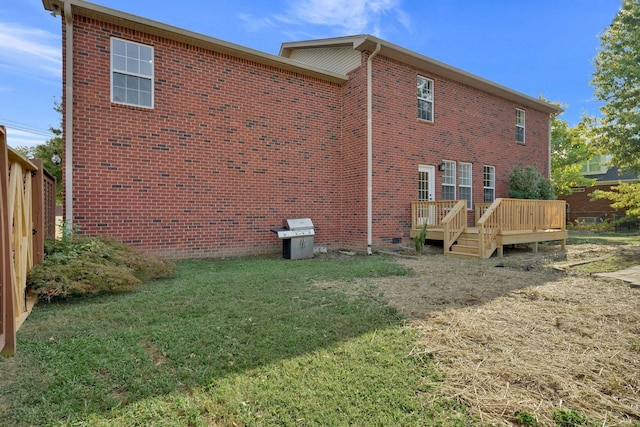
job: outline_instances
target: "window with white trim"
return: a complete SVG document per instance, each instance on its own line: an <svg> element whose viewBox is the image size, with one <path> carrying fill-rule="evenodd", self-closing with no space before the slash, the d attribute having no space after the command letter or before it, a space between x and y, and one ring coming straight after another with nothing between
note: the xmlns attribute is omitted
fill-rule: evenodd
<svg viewBox="0 0 640 427"><path fill-rule="evenodd" d="M462 163L462 162L458 164L459 176L459 192L460 200L467 200L467 208L468 210L472 209L472 163Z"/></svg>
<svg viewBox="0 0 640 427"><path fill-rule="evenodd" d="M442 200L456 200L456 163L453 161L443 160L444 168L442 180Z"/></svg>
<svg viewBox="0 0 640 427"><path fill-rule="evenodd" d="M524 144L525 142L525 110L520 109L516 109L516 142Z"/></svg>
<svg viewBox="0 0 640 427"><path fill-rule="evenodd" d="M148 108L153 108L153 76L154 72L153 61L154 52L153 47L112 37L111 42L111 102Z"/></svg>
<svg viewBox="0 0 640 427"><path fill-rule="evenodd" d="M484 192L484 203L493 203L495 200L495 167L485 165L484 168L483 186Z"/></svg>
<svg viewBox="0 0 640 427"><path fill-rule="evenodd" d="M433 110L434 106L433 85L433 80L418 76L417 79L417 95L418 115L418 119L425 120L433 123Z"/></svg>
<svg viewBox="0 0 640 427"><path fill-rule="evenodd" d="M582 163L581 173L582 175L599 174L604 174L608 171L609 167L608 167L612 157L611 155L595 155L589 161Z"/></svg>

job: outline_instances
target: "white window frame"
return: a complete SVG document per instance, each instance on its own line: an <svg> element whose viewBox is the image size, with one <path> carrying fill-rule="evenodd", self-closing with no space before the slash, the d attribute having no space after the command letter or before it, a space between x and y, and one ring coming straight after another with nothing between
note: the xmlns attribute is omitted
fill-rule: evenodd
<svg viewBox="0 0 640 427"><path fill-rule="evenodd" d="M516 142L522 144L526 144L526 114L525 110L521 109L516 109Z"/></svg>
<svg viewBox="0 0 640 427"><path fill-rule="evenodd" d="M484 165L483 174L483 203L493 203L495 200L495 166ZM487 190L491 190L492 194L491 200L487 200Z"/></svg>
<svg viewBox="0 0 640 427"><path fill-rule="evenodd" d="M419 120L430 122L434 122L434 80L418 75L417 78L417 116ZM427 104L428 108L421 108L423 103Z"/></svg>
<svg viewBox="0 0 640 427"><path fill-rule="evenodd" d="M113 103L128 105L144 108L154 109L154 48L151 46L113 37L111 39L111 52L110 79L111 101ZM138 99L137 103L127 100L129 95L136 95ZM123 43L125 48L124 55L116 45ZM149 100L148 102L140 101L141 95L146 95L144 98ZM147 87L141 88L139 83L144 83ZM124 76L124 81L122 82L122 76Z"/></svg>
<svg viewBox="0 0 640 427"><path fill-rule="evenodd" d="M444 160L442 162L444 166L442 178L442 200L456 200L456 161ZM445 188L452 191L452 196L450 199L447 195Z"/></svg>
<svg viewBox="0 0 640 427"><path fill-rule="evenodd" d="M473 185L472 163L460 162L458 165L458 181L459 193L461 200L467 200L467 210L471 210L473 203L473 193L472 189ZM468 198L462 195L468 190Z"/></svg>
<svg viewBox="0 0 640 427"><path fill-rule="evenodd" d="M596 155L586 162L583 162L581 172L582 175L591 175L606 174L609 169L609 164L611 160L612 156L610 155Z"/></svg>

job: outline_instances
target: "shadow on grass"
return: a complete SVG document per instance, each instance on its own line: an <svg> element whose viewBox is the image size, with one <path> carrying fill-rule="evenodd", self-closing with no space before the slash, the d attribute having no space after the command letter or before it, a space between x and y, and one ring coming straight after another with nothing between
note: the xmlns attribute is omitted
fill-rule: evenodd
<svg viewBox="0 0 640 427"><path fill-rule="evenodd" d="M176 277L145 284L133 293L72 300L64 303L38 304L18 335L18 353L15 358L0 361L0 413L3 421L11 420L16 425L43 425L65 420L81 420L89 414L105 414L113 408L156 396L208 386L221 378L329 347L369 332L398 325L401 320L396 311L374 296L352 297L313 286L316 280L353 280L358 278L411 274L408 270L382 257L340 259L317 259L292 262L268 258L248 258L217 261L196 260L180 262Z"/></svg>

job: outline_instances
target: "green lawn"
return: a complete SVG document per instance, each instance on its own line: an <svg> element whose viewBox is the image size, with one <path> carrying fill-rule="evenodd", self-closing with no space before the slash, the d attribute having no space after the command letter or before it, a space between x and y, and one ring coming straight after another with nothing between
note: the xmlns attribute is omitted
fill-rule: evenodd
<svg viewBox="0 0 640 427"><path fill-rule="evenodd" d="M292 261L270 258L252 258L180 262L175 277L145 284L132 293L69 300L61 303L39 303L19 332L16 357L0 360L0 425L169 425L250 425L254 426L346 425L414 426L421 425L468 425L473 422L458 403L438 395L438 373L429 358L411 354L416 332L405 326L403 320L375 291L357 298L321 285L325 281L348 281L360 278L413 274L387 258L378 256Z"/></svg>
<svg viewBox="0 0 640 427"><path fill-rule="evenodd" d="M633 245L637 246L640 245L640 235L624 234L611 232L591 231L585 231L569 230L568 243L571 244L581 244L585 243L600 244L627 245Z"/></svg>

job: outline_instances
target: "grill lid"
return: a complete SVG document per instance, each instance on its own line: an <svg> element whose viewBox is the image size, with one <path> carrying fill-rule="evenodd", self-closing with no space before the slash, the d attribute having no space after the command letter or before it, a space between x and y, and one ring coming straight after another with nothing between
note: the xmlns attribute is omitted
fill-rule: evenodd
<svg viewBox="0 0 640 427"><path fill-rule="evenodd" d="M310 218L297 218L293 219L283 219L283 226L291 230L304 230L313 229L313 224Z"/></svg>

